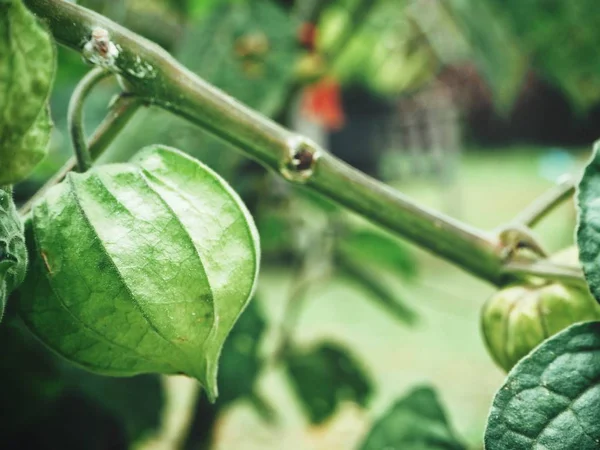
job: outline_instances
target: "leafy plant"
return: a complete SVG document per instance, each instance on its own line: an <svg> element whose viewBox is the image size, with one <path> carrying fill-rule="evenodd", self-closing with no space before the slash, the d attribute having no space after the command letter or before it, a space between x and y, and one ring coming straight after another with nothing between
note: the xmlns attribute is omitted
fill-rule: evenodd
<svg viewBox="0 0 600 450"><path fill-rule="evenodd" d="M419 387L414 389L405 396L397 401L375 424L360 447L361 450L373 450L387 448L412 450L431 449L452 449L458 450L466 448L456 436L450 425L445 412L438 399L434 390L429 387Z"/></svg>

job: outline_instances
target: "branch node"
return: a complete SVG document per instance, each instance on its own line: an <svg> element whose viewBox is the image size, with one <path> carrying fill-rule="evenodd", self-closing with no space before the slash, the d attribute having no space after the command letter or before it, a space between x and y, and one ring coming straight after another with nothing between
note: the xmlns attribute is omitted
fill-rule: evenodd
<svg viewBox="0 0 600 450"><path fill-rule="evenodd" d="M287 153L283 159L280 166L280 172L287 181L298 183L306 183L313 174L318 160L322 151L316 143L302 136L296 135L288 140L287 145Z"/></svg>
<svg viewBox="0 0 600 450"><path fill-rule="evenodd" d="M96 27L92 30L90 38L85 44L83 48L83 56L89 63L114 71L115 69L115 62L120 53L118 47L111 41L109 33L107 30L101 27Z"/></svg>

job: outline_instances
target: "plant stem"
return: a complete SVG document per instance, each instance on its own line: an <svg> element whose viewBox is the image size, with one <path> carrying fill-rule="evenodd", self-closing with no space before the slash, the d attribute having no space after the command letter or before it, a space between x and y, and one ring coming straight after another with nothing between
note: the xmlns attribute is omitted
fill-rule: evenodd
<svg viewBox="0 0 600 450"><path fill-rule="evenodd" d="M237 101L204 81L180 64L162 48L102 16L75 4L60 0L25 0L26 5L40 18L45 21L58 42L81 53L93 30L101 27L119 52L115 57L101 62L104 66L124 79L133 93L202 127L235 146L264 166L273 169L290 181L311 189L416 243L479 277L497 285L504 283L503 264L496 238L427 208L423 208L387 186L354 169L304 138L287 130Z"/></svg>
<svg viewBox="0 0 600 450"><path fill-rule="evenodd" d="M513 222L531 227L535 226L539 221L564 201L570 198L575 193L575 185L572 178L569 177L561 181L539 197L520 213L516 217Z"/></svg>
<svg viewBox="0 0 600 450"><path fill-rule="evenodd" d="M78 171L84 172L91 168L93 161L87 145L83 121L84 119L84 108L85 100L89 95L93 88L101 81L112 74L100 67L96 67L89 71L80 81L75 88L70 100L68 107L67 117L68 127L77 163Z"/></svg>
<svg viewBox="0 0 600 450"><path fill-rule="evenodd" d="M127 94L121 94L112 105L107 115L103 121L96 129L90 139L88 149L91 156L92 160L96 159L107 149L114 139L130 120L143 102L137 97ZM66 175L76 167L76 159L72 156L54 176L53 176L21 207L19 211L21 215L26 215L37 201L44 196L47 191L53 186L61 181Z"/></svg>
<svg viewBox="0 0 600 450"><path fill-rule="evenodd" d="M515 261L511 261L504 266L504 272L509 275L526 276L535 276L551 280L561 281L568 284L572 284L587 288L587 284L580 268L555 264L547 260L536 260L527 262Z"/></svg>

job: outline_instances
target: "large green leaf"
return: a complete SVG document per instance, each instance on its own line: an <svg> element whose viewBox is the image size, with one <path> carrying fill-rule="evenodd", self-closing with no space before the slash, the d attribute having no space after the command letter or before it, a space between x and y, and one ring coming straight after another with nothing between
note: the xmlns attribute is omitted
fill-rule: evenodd
<svg viewBox="0 0 600 450"><path fill-rule="evenodd" d="M595 143L592 157L587 166L578 187L577 199L578 213L578 223L576 237L579 250L579 256L582 267L591 292L600 303L600 200L600 146L600 141Z"/></svg>
<svg viewBox="0 0 600 450"><path fill-rule="evenodd" d="M226 337L251 296L257 275L259 254L258 236L251 217L239 198L219 176L197 161L174 149L155 146L141 152L134 163L101 166L82 174L70 174L64 182L54 187L33 209L28 239L31 267L20 291L19 313L34 334L54 350L84 368L107 375L126 376L153 372L186 374L199 379L213 400L216 395L217 360Z"/></svg>
<svg viewBox="0 0 600 450"><path fill-rule="evenodd" d="M420 387L413 390L394 404L375 424L360 447L361 450L379 450L383 449L396 450L461 450L466 449L465 445L457 438L440 403L434 390L429 387Z"/></svg>
<svg viewBox="0 0 600 450"><path fill-rule="evenodd" d="M311 422L317 424L322 423L333 415L341 401L353 401L362 406L366 406L372 394L372 384L370 378L358 362L344 349L334 343L322 343L318 347L305 351L292 351L285 360L289 380Z"/></svg>
<svg viewBox="0 0 600 450"><path fill-rule="evenodd" d="M0 185L12 184L21 180L27 176L46 154L46 149L50 134L51 122L45 106L50 92L55 68L55 51L51 37L38 23L34 16L24 7L20 0L14 0L0 3L0 163Z"/></svg>
<svg viewBox="0 0 600 450"><path fill-rule="evenodd" d="M588 322L574 325L544 342L518 363L510 372L504 384L497 392L489 415L485 438L485 449L490 450L523 450L527 449L564 450L568 449L587 450L599 449L600 443L600 423L598 419L598 410L600 403L600 322Z"/></svg>
<svg viewBox="0 0 600 450"><path fill-rule="evenodd" d="M0 321L2 318L7 299L9 294L20 285L24 278L27 267L27 250L25 244L23 225L12 198L12 191L0 187Z"/></svg>

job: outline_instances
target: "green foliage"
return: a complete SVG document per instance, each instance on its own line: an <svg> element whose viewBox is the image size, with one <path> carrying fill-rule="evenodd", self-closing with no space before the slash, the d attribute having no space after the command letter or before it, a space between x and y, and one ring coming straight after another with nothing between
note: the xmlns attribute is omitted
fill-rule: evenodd
<svg viewBox="0 0 600 450"><path fill-rule="evenodd" d="M354 17L357 2L353 0L334 2L324 13L319 24L318 46L320 51L333 57L333 72L344 83L356 83L364 85L378 93L386 95L398 94L419 87L431 79L438 67L438 60L435 50L416 22L410 17L406 1L377 1L366 16ZM353 30L346 44L340 41L346 39L349 29Z"/></svg>
<svg viewBox="0 0 600 450"><path fill-rule="evenodd" d="M353 259L369 266L373 266L387 270L402 278L409 279L416 277L417 273L417 265L408 248L400 241L389 234L380 230L364 228L354 228L339 239L338 247L340 254L349 259Z"/></svg>
<svg viewBox="0 0 600 450"><path fill-rule="evenodd" d="M587 109L600 100L600 79L598 75L599 66L595 56L599 34L597 24L600 18L596 3L592 0L573 2L534 0L529 1L513 0L489 0L477 2L466 0L448 0L448 4L454 13L461 28L471 44L471 57L476 62L488 81L500 110L506 110L516 98L527 69L531 67L565 92L578 108Z"/></svg>
<svg viewBox="0 0 600 450"><path fill-rule="evenodd" d="M417 265L409 250L403 243L386 232L370 227L348 224L344 222L338 231L334 247L334 261L336 269L335 273L367 294L367 298L376 302L400 321L408 325L413 325L417 320L417 314L408 304L399 291L390 289L382 277L385 272L407 281L414 280L417 274Z"/></svg>
<svg viewBox="0 0 600 450"><path fill-rule="evenodd" d="M8 296L21 284L24 278L27 267L27 250L25 244L23 225L12 199L12 191L0 187L0 321L2 318Z"/></svg>
<svg viewBox="0 0 600 450"><path fill-rule="evenodd" d="M504 22L500 19L503 15L490 6L489 1L447 0L447 4L469 43L469 52L462 55L463 59L470 58L476 63L491 89L496 106L502 113L508 113L520 92L528 67L527 56L520 47L518 41Z"/></svg>
<svg viewBox="0 0 600 450"><path fill-rule="evenodd" d="M600 438L600 429L596 413L600 398L599 380L600 376L600 323L594 322L574 325L544 342L514 367L503 385L496 394L489 417L485 437L485 448L489 450L562 449L576 449L587 450L597 449Z"/></svg>
<svg viewBox="0 0 600 450"><path fill-rule="evenodd" d="M336 260L336 273L349 282L354 284L368 295L368 298L373 300L385 308L385 310L402 322L408 325L413 325L417 320L417 316L413 309L408 306L405 301L397 292L393 292L385 283L381 281L377 273L367 267L359 260L355 260L347 259L341 255Z"/></svg>
<svg viewBox="0 0 600 450"><path fill-rule="evenodd" d="M599 258L600 250L600 235L598 231L600 220L600 206L597 199L600 195L600 141L594 145L593 155L586 168L579 184L577 197L578 215L578 224L576 236L579 252L579 256L585 276L592 294L600 303L600 262Z"/></svg>
<svg viewBox="0 0 600 450"><path fill-rule="evenodd" d="M16 320L8 316L0 325L0 342L2 346L0 381L2 388L2 407L4 411L10 411L10 414L5 414L0 424L0 436L7 436L10 432L15 432L43 415L64 390L65 381L53 355L30 335L23 328Z"/></svg>
<svg viewBox="0 0 600 450"><path fill-rule="evenodd" d="M159 427L164 399L164 395L160 377L153 374L136 376L129 378L119 378L102 376L80 370L73 367L64 368L64 378L68 381L70 389L76 389L80 394L93 403L95 407L104 411L116 420L123 428L129 442L134 442Z"/></svg>
<svg viewBox="0 0 600 450"><path fill-rule="evenodd" d="M0 341L3 345L2 366L0 373L0 383L3 388L2 405L5 411L10 411L0 423L0 437L7 441L7 448L13 448L10 444L21 442L22 448L58 448L70 442L79 444L74 448L89 448L104 441L103 434L111 440L110 434L118 430L124 440L131 443L158 427L163 401L162 387L158 375L144 375L131 378L102 377L78 369L55 356L36 340L12 315L0 325ZM41 434L45 437L43 444L28 440ZM68 422L68 427L60 424L60 420Z"/></svg>
<svg viewBox="0 0 600 450"><path fill-rule="evenodd" d="M52 349L88 370L115 376L128 376L147 372L184 373L199 379L212 400L216 397L217 361L225 338L248 301L253 290L258 268L258 236L251 217L238 197L220 177L197 161L173 149L156 146L141 151L133 163L102 166L84 174L71 174L34 207L28 233L31 267L20 293L19 312L30 329Z"/></svg>
<svg viewBox="0 0 600 450"><path fill-rule="evenodd" d="M301 402L302 406L310 421L315 424L323 423L335 413L340 402L347 401L352 401L363 407L367 406L372 394L372 381L352 355L335 343L325 342L307 351L293 350L284 357L289 381Z"/></svg>
<svg viewBox="0 0 600 450"><path fill-rule="evenodd" d="M300 52L296 42L296 31L299 24L271 0L258 0L249 2L226 2L217 6L190 30L184 39L179 52L180 59L192 70L207 81L223 90L241 102L268 116L272 116L278 112L287 93L293 78L294 63Z"/></svg>
<svg viewBox="0 0 600 450"><path fill-rule="evenodd" d="M595 56L600 35L597 24L600 19L600 12L594 0L582 0L575 2L566 2L558 0L521 1L517 0L487 0L508 18L504 25L513 31L520 41L521 48L530 55L533 65L558 86L564 90L577 106L584 109L591 107L600 100L600 78L598 74L600 66Z"/></svg>
<svg viewBox="0 0 600 450"><path fill-rule="evenodd" d="M259 352L261 340L266 329L266 322L257 300L254 299L243 312L227 338L223 347L219 364L218 382L221 387L217 406L221 408L243 397L253 397L256 381L262 367L262 360Z"/></svg>
<svg viewBox="0 0 600 450"><path fill-rule="evenodd" d="M40 25L35 18L23 5L20 0L0 3L0 81L0 166L0 185L13 184L24 179L45 156L51 129L51 121L46 105L53 79L55 67L55 50L51 37Z"/></svg>
<svg viewBox="0 0 600 450"><path fill-rule="evenodd" d="M192 18L196 18L203 17L210 13L216 7L221 4L228 3L242 2L245 0L177 0L178 2L187 4L187 9L189 14Z"/></svg>
<svg viewBox="0 0 600 450"><path fill-rule="evenodd" d="M574 323L600 319L600 308L586 289L575 286L568 286L554 282L531 282L509 286L494 294L485 304L482 311L481 327L487 348L495 362L507 372L522 358L543 341Z"/></svg>
<svg viewBox="0 0 600 450"><path fill-rule="evenodd" d="M378 450L382 449L399 450L462 450L466 448L455 435L434 390L429 387L420 387L413 390L394 404L376 423L360 447L361 450Z"/></svg>

